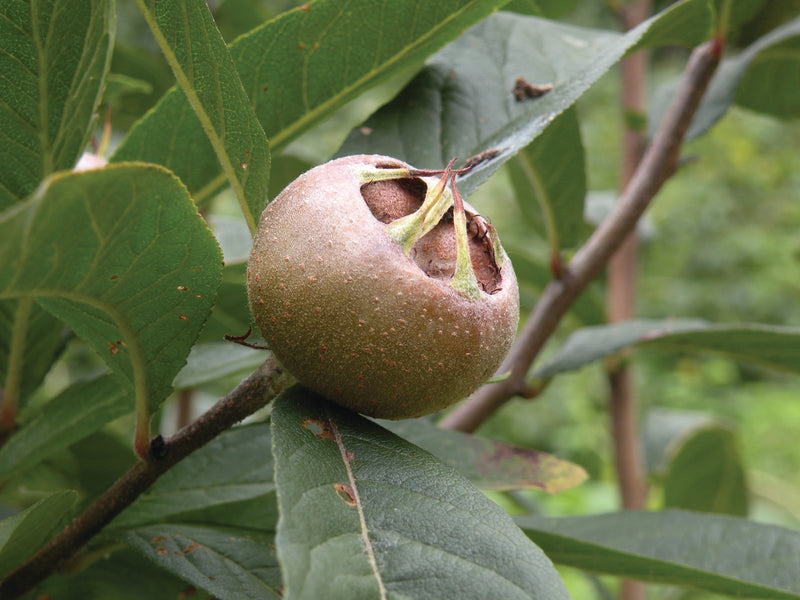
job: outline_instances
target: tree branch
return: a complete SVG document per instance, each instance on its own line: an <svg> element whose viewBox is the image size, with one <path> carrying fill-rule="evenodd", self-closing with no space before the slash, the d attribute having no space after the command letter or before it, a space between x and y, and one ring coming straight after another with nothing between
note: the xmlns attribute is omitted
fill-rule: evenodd
<svg viewBox="0 0 800 600"><path fill-rule="evenodd" d="M500 373L511 373L504 381L486 385L457 407L440 422L441 427L469 432L473 431L504 403L525 388L527 372L538 354L572 304L586 287L602 270L610 258L633 229L650 202L662 185L675 170L682 141L708 84L720 60L722 47L718 40L713 39L694 50L687 65L682 84L633 177L614 210L575 255L562 278L549 283L504 362L499 369Z"/></svg>
<svg viewBox="0 0 800 600"><path fill-rule="evenodd" d="M166 440L158 436L151 441L150 455L147 460L139 460L82 514L76 518L60 533L28 560L0 582L0 600L9 600L20 596L51 574L59 565L72 556L124 509L135 501L160 476L181 460L248 416L264 406L293 381L271 354L263 365L246 378L231 392L200 417Z"/></svg>

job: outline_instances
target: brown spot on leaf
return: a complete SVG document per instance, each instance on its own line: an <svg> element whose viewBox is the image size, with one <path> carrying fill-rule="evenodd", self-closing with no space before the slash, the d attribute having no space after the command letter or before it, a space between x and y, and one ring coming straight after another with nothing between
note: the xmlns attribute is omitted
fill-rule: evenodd
<svg viewBox="0 0 800 600"><path fill-rule="evenodd" d="M168 554L168 550L166 547L160 546L156 548L156 553L160 556L162 556Z"/></svg>
<svg viewBox="0 0 800 600"><path fill-rule="evenodd" d="M179 314L178 317L179 319L188 321L189 319L187 315L183 314Z"/></svg>
<svg viewBox="0 0 800 600"><path fill-rule="evenodd" d="M356 506L355 495L353 489L349 484L335 483L334 487L339 497L343 499L348 506Z"/></svg>
<svg viewBox="0 0 800 600"><path fill-rule="evenodd" d="M303 427L310 431L319 439L334 439L333 433L330 422L316 417L312 417L303 421Z"/></svg>
<svg viewBox="0 0 800 600"><path fill-rule="evenodd" d="M182 555L192 554L195 550L202 548L202 545L196 542L191 542L185 549L181 551L176 551L175 554Z"/></svg>
<svg viewBox="0 0 800 600"><path fill-rule="evenodd" d="M196 595L196 588L193 586L188 586L183 590L178 593L177 598L178 600L182 600L188 597Z"/></svg>
<svg viewBox="0 0 800 600"><path fill-rule="evenodd" d="M524 101L530 98L539 98L553 89L553 84L547 84L535 85L528 82L522 77L517 77L512 93L517 101L520 102Z"/></svg>

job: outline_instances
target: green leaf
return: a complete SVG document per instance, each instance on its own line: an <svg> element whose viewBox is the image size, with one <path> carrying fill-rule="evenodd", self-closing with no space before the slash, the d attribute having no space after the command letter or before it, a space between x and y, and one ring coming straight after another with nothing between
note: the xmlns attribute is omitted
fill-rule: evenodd
<svg viewBox="0 0 800 600"><path fill-rule="evenodd" d="M141 9L177 78L179 84L200 122L213 147L223 171L234 191L251 232L255 231L256 225L266 201L270 161L269 144L240 80L233 61L204 0L137 0Z"/></svg>
<svg viewBox="0 0 800 600"><path fill-rule="evenodd" d="M655 513L628 511L620 513L556 519L530 516L518 517L516 521L536 543L540 545L555 562L592 572L610 574L650 582L668 584L732 596L776 600L797 600L800 596L800 572L797 568L797 558L800 554L800 532L732 517L699 514L670 510Z"/></svg>
<svg viewBox="0 0 800 600"><path fill-rule="evenodd" d="M45 182L31 199L0 216L0 264L8 266L0 271L0 299L31 297L88 341L112 369L134 390L139 410L154 411L171 391L171 382L182 366L214 301L221 271L220 249L179 180L161 167L140 165L120 165L79 174L57 174Z"/></svg>
<svg viewBox="0 0 800 600"><path fill-rule="evenodd" d="M311 127L321 122L362 92L412 68L427 56L503 4L507 0L443 0L436 2L384 2L377 4L372 0L318 0L308 5L285 13L235 41L229 49L244 88L269 139L274 154ZM225 183L213 156L213 151L188 103L179 90L173 89L127 136L113 157L114 161L139 160L165 165L177 174L199 203Z"/></svg>
<svg viewBox="0 0 800 600"><path fill-rule="evenodd" d="M34 466L46 458L64 450L76 442L92 434L113 420L133 411L133 400L127 388L119 378L111 375L103 375L95 379L72 385L43 407L37 414L10 437L0 449L0 483Z"/></svg>
<svg viewBox="0 0 800 600"><path fill-rule="evenodd" d="M560 249L572 247L577 244L583 223L584 203L586 192L586 180L584 155L576 109L569 108L560 115L538 136L509 162L511 179L517 200L523 214L541 236L550 240L551 253L557 254Z"/></svg>
<svg viewBox="0 0 800 600"><path fill-rule="evenodd" d="M153 85L148 81L121 74L111 73L108 75L103 96L103 104L118 104L123 97L129 94L142 94L147 95L153 93Z"/></svg>
<svg viewBox="0 0 800 600"><path fill-rule="evenodd" d="M162 54L149 38L141 33L147 28L142 17L141 24L137 21L131 28L117 36L111 66L111 72L107 80L107 94L104 94L104 102L111 108L114 127L121 131L127 131L132 127L133 123L153 107L160 97L175 84L174 75ZM133 17L140 17L140 11L134 3L118 3L119 18L130 23ZM130 78L130 82L139 81L153 90L145 93L144 89L138 91L129 86L128 92L119 95L114 92L121 92L118 77Z"/></svg>
<svg viewBox="0 0 800 600"><path fill-rule="evenodd" d="M729 29L740 27L744 23L751 19L761 8L765 0L712 0L715 10L719 18L724 17L726 8L729 11L727 15L728 19L726 26Z"/></svg>
<svg viewBox="0 0 800 600"><path fill-rule="evenodd" d="M186 364L176 377L173 383L176 389L185 389L212 382L224 377L237 374L246 374L251 372L265 361L265 351L246 347L229 342L210 342L195 345L188 356Z"/></svg>
<svg viewBox="0 0 800 600"><path fill-rule="evenodd" d="M448 598L567 598L567 592L548 559L517 530L506 513L455 472L424 451L391 434L374 423L331 404L296 385L275 400L272 415L273 440L280 515L276 540L284 577L285 597L289 600L305 599Z"/></svg>
<svg viewBox="0 0 800 600"><path fill-rule="evenodd" d="M135 550L125 547L100 546L85 558L80 572L68 574L57 572L46 579L29 595L23 597L29 600L51 598L62 600L110 599L117 600L179 600L183 599L200 600L207 600L208 596L204 594L197 594L197 590L182 580L158 567Z"/></svg>
<svg viewBox="0 0 800 600"><path fill-rule="evenodd" d="M31 298L0 300L0 387L4 393L3 402L7 405L21 406L30 393L40 384L57 356L64 346L65 334L63 325L55 318L33 302Z"/></svg>
<svg viewBox="0 0 800 600"><path fill-rule="evenodd" d="M246 263L224 268L223 277L218 293L217 302L201 334L199 341L203 343L216 343L223 339L225 335L243 336L251 325L252 316L250 312L246 286L243 275L246 268ZM255 333L248 341L258 343L258 338ZM228 347L233 343L227 342ZM241 271L242 277L238 277Z"/></svg>
<svg viewBox="0 0 800 600"><path fill-rule="evenodd" d="M644 439L644 445L648 468L661 482L664 490L664 505L669 508L677 508L695 511L746 516L748 511L748 490L736 435L732 428L720 419L703 412L668 409L650 409L647 414Z"/></svg>
<svg viewBox="0 0 800 600"><path fill-rule="evenodd" d="M275 556L273 539L277 516L270 449L269 424L257 424L230 429L179 463L164 475L143 495L108 526L107 532L137 549L162 567L222 599L279 597L280 576Z"/></svg>
<svg viewBox="0 0 800 600"><path fill-rule="evenodd" d="M697 511L746 516L748 511L747 488L744 471L735 433L729 428L717 424L695 431L682 442L676 451L663 482L665 507Z"/></svg>
<svg viewBox="0 0 800 600"><path fill-rule="evenodd" d="M0 151L0 212L31 194L42 179L54 171L73 168L88 140L94 113L100 101L111 55L115 25L113 1L105 0L58 1L43 4L7 3L0 11L0 49L7 60L0 61L0 75L5 84L0 87L0 120L3 124ZM39 384L52 363L61 344L61 327L58 321L29 300L0 300L0 386L5 392L5 402L11 418L17 406Z"/></svg>
<svg viewBox="0 0 800 600"><path fill-rule="evenodd" d="M196 525L162 524L142 528L126 533L123 537L126 543L141 552L160 566L212 594L221 600L230 600L280 598L280 573L275 559L272 535L261 531Z"/></svg>
<svg viewBox="0 0 800 600"><path fill-rule="evenodd" d="M478 487L482 489L505 490L536 488L555 494L580 484L588 477L582 467L546 453L477 437L460 432L442 429L425 420L380 421L379 424L399 436L425 450L452 467Z"/></svg>
<svg viewBox="0 0 800 600"><path fill-rule="evenodd" d="M631 346L652 346L665 349L716 354L755 365L796 374L800 374L800 329L750 324L712 325L700 320L634 320L616 324L584 328L573 333L555 355L535 371L534 377L550 377L561 372L573 370Z"/></svg>
<svg viewBox="0 0 800 600"><path fill-rule="evenodd" d="M800 85L800 16L789 23L773 31L768 37L762 38L759 49L752 57L736 89L735 102L740 106L782 119L797 119L800 115L800 103L797 97L797 90Z"/></svg>
<svg viewBox="0 0 800 600"><path fill-rule="evenodd" d="M501 12L480 22L429 60L424 68L397 97L378 111L348 137L338 155L365 153L386 154L424 168L444 167L452 157L466 158L490 149L499 151L497 157L481 164L460 179L460 189L466 196L506 161L527 145L625 55L643 47L673 43L695 44L703 40L710 29L711 15L707 1L687 0L674 5L625 34L566 25L543 19ZM534 85L553 85L553 89L540 97L516 101L513 91L519 77Z"/></svg>
<svg viewBox="0 0 800 600"><path fill-rule="evenodd" d="M185 513L257 498L262 498L274 492L269 426L260 424L235 428L224 433L179 463L165 474L143 495L110 524L110 530L128 529L166 520L180 521ZM274 523L251 523L249 528L273 530Z"/></svg>
<svg viewBox="0 0 800 600"><path fill-rule="evenodd" d="M89 138L93 114L100 101L111 55L115 25L114 3L110 0L54 0L46 3L4 2L0 12L0 79L4 82L0 89L0 141L0 212L31 194L44 177L55 171L73 168Z"/></svg>
<svg viewBox="0 0 800 600"><path fill-rule="evenodd" d="M84 497L97 498L117 481L122 475L128 471L137 459L130 442L130 436L128 432L122 433L114 432L114 427L110 426L80 440L69 448L69 454L72 458L77 469L77 488L83 493Z"/></svg>
<svg viewBox="0 0 800 600"><path fill-rule="evenodd" d="M226 40L230 41L260 25L274 15L274 9L271 5L268 9L265 3L259 0L221 0L214 12L214 19L221 33Z"/></svg>
<svg viewBox="0 0 800 600"><path fill-rule="evenodd" d="M706 91L686 135L687 140L701 135L713 126L727 111L734 102L752 110L781 118L796 118L800 116L800 103L797 99L797 87L800 83L800 16L774 29L738 54L722 61ZM662 85L655 95L650 113L650 125L649 136L653 135L664 116L666 109L678 86L678 80Z"/></svg>
<svg viewBox="0 0 800 600"><path fill-rule="evenodd" d="M579 0L512 0L505 8L507 11L540 16L555 19L562 17L575 8Z"/></svg>
<svg viewBox="0 0 800 600"><path fill-rule="evenodd" d="M65 519L71 511L77 497L74 491L67 490L55 493L41 500L26 510L16 514L0 522L0 580L32 555L49 540L52 535L63 526Z"/></svg>

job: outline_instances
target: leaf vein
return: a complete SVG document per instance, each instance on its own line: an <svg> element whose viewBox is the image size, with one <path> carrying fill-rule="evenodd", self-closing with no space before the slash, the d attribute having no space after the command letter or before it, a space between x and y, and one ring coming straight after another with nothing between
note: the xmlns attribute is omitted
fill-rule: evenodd
<svg viewBox="0 0 800 600"><path fill-rule="evenodd" d="M358 513L362 537L366 550L369 564L378 585L380 596L380 600L386 600L387 596L385 585L378 567L374 550L367 526L362 504L353 472L341 434L334 419L330 417L328 418L334 437L347 473L353 496Z"/></svg>

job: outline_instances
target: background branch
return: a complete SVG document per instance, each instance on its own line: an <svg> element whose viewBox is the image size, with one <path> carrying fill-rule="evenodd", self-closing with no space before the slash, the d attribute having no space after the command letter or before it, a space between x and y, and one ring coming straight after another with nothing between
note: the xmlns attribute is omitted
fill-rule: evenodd
<svg viewBox="0 0 800 600"><path fill-rule="evenodd" d="M271 354L263 365L245 379L231 392L195 421L183 428L166 440L158 436L152 440L150 455L147 460L139 460L82 514L76 518L60 533L26 562L8 575L0 584L0 600L9 600L20 596L52 573L59 565L72 556L124 509L135 501L160 476L181 460L251 414L263 407L293 381Z"/></svg>
<svg viewBox="0 0 800 600"><path fill-rule="evenodd" d="M500 382L486 385L457 407L439 422L442 427L472 432L503 404L526 387L526 374L537 355L579 295L600 272L631 231L661 186L675 170L682 141L705 90L720 60L722 47L718 40L714 39L694 49L687 65L681 85L672 102L668 111L629 184L612 213L578 251L566 270L564 277L548 284L506 359L499 369L500 373L510 372L510 376Z"/></svg>
<svg viewBox="0 0 800 600"><path fill-rule="evenodd" d="M641 509L645 507L647 492L642 457L637 415L638 402L635 394L633 365L627 360L606 361L606 371L609 387L608 409L610 418L617 485L622 509ZM643 125L645 112L645 87L647 71L647 52L639 51L625 58L621 63L621 77L623 121L619 190L626 190L644 154L647 141ZM608 262L606 286L606 304L608 321L612 323L629 320L635 317L639 245L637 232L635 227ZM620 7L619 16L625 31L631 30L649 17L651 0L638 0ZM619 600L645 600L647 586L642 582L624 578L620 585Z"/></svg>

